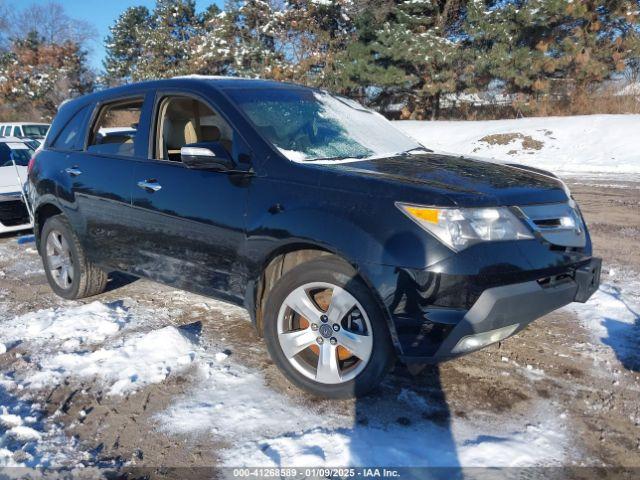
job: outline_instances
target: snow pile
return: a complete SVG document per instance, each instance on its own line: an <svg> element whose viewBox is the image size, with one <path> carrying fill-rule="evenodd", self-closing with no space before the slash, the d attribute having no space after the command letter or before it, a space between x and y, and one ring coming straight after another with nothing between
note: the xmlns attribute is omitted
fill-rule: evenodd
<svg viewBox="0 0 640 480"><path fill-rule="evenodd" d="M62 350L70 350L78 347L102 342L107 338L115 334L130 321L127 311L120 304L106 305L96 301L89 304L70 308L53 308L26 314L15 318L8 322L3 322L1 338L4 343L10 342L30 340L40 343L50 343L54 346L61 345Z"/></svg>
<svg viewBox="0 0 640 480"><path fill-rule="evenodd" d="M143 334L135 334L123 340L121 345L102 348L92 352L61 353L40 361L41 370L27 378L25 384L32 388L38 388L58 384L68 377L89 378L96 377L108 386L110 395L120 395L134 391L149 384L162 382L173 372L183 371L195 358L194 344L182 335L177 328L169 326Z"/></svg>
<svg viewBox="0 0 640 480"><path fill-rule="evenodd" d="M171 326L145 332L131 332L132 328L144 323L147 327L163 316L162 309L127 308L124 301L107 304L96 302L85 305L50 308L11 318L5 314L0 323L0 349L6 355L28 358L25 366L0 376L0 466L46 467L60 465L68 466L91 458L90 454L78 450L77 441L66 436L59 426L50 421L35 396L38 389L47 389L64 383L89 379L105 386L110 395L124 395L150 384L162 382L172 373L185 371L195 361L197 346L182 329Z"/></svg>
<svg viewBox="0 0 640 480"><path fill-rule="evenodd" d="M552 425L505 426L500 422L472 425L464 420L457 420L451 425L444 425L421 419L419 410L433 410L434 406L414 392L404 389L395 402L399 411L411 404L411 411L417 418L407 426L380 420L374 407L355 405L356 412L346 415L329 411L320 404L301 405L266 386L261 376L216 354L211 360L203 359L200 368L201 381L197 382L198 386L157 418L159 428L169 433L185 435L213 435L229 446L221 454L222 466L355 466L378 465L411 466L515 466L562 464L565 440L557 421ZM361 425L355 419L364 412L375 421Z"/></svg>
<svg viewBox="0 0 640 480"><path fill-rule="evenodd" d="M33 345L32 358L37 361L37 371L29 370L23 373L22 385L29 388L40 388L60 384L70 378L96 378L107 386L110 394L126 394L149 384L162 382L170 373L185 370L195 357L195 345L175 327L167 327L145 333L126 333L134 326L153 316L153 312L139 310L134 317L121 301L110 304L95 302L86 305L45 309L6 320L1 324L0 343L5 349L17 345L25 348L24 341Z"/></svg>
<svg viewBox="0 0 640 480"><path fill-rule="evenodd" d="M398 121L393 124L426 146L436 150L520 163L562 174L591 173L605 172L617 174L640 174L640 157L637 146L637 133L640 126L640 115L590 115L589 116L526 118L511 120L479 121Z"/></svg>

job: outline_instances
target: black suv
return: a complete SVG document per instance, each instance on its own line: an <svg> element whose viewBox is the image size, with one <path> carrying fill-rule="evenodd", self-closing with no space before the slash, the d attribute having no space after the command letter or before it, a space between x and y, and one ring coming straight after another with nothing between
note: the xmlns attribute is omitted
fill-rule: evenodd
<svg viewBox="0 0 640 480"><path fill-rule="evenodd" d="M249 79L191 77L123 86L76 99L62 105L44 144L29 167L37 244L51 288L63 298L78 299L103 292L109 271L120 271L246 307L276 364L293 383L317 395L337 398L363 394L379 383L397 356L404 362L436 362L466 353L511 336L535 319L573 301L585 302L599 286L600 260L593 257L590 238L580 212L563 182L546 171L435 153L400 132L378 114L349 99L297 85Z"/></svg>

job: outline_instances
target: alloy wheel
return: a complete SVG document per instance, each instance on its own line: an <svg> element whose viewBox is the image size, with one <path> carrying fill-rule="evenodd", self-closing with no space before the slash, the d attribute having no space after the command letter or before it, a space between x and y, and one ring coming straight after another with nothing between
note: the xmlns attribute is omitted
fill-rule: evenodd
<svg viewBox="0 0 640 480"><path fill-rule="evenodd" d="M308 378L324 384L338 384L352 380L363 371L371 357L373 344L372 329L367 313L353 295L343 288L329 283L317 282L302 285L291 292L285 299L280 309L277 324L278 340L283 353L294 368Z"/></svg>
<svg viewBox="0 0 640 480"><path fill-rule="evenodd" d="M51 230L48 235L45 244L47 265L52 278L59 287L65 290L70 288L75 274L73 262L69 245L64 236L58 230Z"/></svg>

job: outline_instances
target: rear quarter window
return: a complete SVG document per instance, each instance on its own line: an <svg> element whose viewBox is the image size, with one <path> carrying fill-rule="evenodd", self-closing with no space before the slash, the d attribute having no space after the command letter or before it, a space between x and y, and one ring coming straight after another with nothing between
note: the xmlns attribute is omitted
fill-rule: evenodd
<svg viewBox="0 0 640 480"><path fill-rule="evenodd" d="M86 129L87 119L89 111L89 106L85 106L75 113L52 143L50 148L62 150L82 150L84 146L84 141Z"/></svg>
<svg viewBox="0 0 640 480"><path fill-rule="evenodd" d="M144 102L144 97L116 101L103 105L91 129L87 151L93 153L130 157L135 156L135 144Z"/></svg>

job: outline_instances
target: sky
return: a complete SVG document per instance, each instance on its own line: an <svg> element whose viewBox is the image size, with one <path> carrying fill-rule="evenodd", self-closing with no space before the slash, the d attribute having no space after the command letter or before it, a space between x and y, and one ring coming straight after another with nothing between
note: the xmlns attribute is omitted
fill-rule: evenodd
<svg viewBox="0 0 640 480"><path fill-rule="evenodd" d="M72 17L84 20L94 25L98 33L98 37L87 46L90 50L89 61L92 67L99 70L102 68L102 61L105 55L104 44L104 39L109 33L109 28L120 14L128 7L142 5L147 6L151 11L155 5L155 0L56 0L63 5L68 14ZM47 4L51 0L28 0L20 2L11 2L10 4L20 9L33 4ZM198 11L202 11L212 3L223 4L223 0L196 0Z"/></svg>

